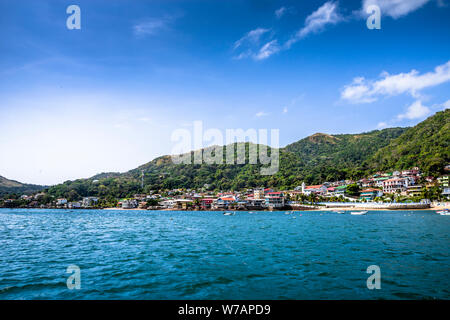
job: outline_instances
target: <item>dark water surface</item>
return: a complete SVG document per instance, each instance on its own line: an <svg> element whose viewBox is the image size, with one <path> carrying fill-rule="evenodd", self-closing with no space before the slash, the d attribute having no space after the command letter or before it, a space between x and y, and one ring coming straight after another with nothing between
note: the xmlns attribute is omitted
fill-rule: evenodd
<svg viewBox="0 0 450 320"><path fill-rule="evenodd" d="M450 299L450 217L424 211L369 212L365 217L323 212L300 212L290 215L278 212L249 213L237 212L235 216L225 216L217 212L98 211L0 209L0 299L437 299ZM381 290L369 290L365 283L370 275L365 272L369 265L378 265L381 269ZM68 290L66 283L69 274L65 271L70 264L81 268L81 290Z"/></svg>

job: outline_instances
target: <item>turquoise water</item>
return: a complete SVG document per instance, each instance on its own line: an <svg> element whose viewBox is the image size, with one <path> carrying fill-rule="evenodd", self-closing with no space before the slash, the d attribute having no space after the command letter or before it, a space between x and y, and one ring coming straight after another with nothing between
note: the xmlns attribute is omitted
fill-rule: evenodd
<svg viewBox="0 0 450 320"><path fill-rule="evenodd" d="M34 210L0 209L0 299L436 299L450 299L450 269L450 217L424 211L370 212L365 216L354 216L323 212L300 212L290 215L278 212L247 213L238 211L235 216L225 216L217 212L96 211ZM365 283L370 275L365 272L369 265L378 265L381 269L381 290L369 290ZM81 268L81 290L67 289L67 267L74 264Z"/></svg>

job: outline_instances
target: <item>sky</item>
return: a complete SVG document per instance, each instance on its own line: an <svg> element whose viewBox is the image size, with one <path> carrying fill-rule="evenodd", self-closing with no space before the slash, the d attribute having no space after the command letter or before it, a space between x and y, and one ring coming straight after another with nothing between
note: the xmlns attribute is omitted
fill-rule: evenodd
<svg viewBox="0 0 450 320"><path fill-rule="evenodd" d="M203 0L70 0L0 0L0 175L21 182L50 185L79 178L86 178L101 172L125 172L164 154L172 154L175 143L172 138L173 131L181 129L192 130L194 121L202 121L204 129L217 129L225 134L225 129L279 129L279 145L284 146L317 132L333 134L365 132L390 127L413 126L434 113L450 106L450 0L364 0L318 1L232 0L225 1ZM369 29L366 22L369 16L365 9L374 4L381 9L381 29ZM80 7L80 29L68 29L67 21L74 11L65 12L71 4Z"/></svg>

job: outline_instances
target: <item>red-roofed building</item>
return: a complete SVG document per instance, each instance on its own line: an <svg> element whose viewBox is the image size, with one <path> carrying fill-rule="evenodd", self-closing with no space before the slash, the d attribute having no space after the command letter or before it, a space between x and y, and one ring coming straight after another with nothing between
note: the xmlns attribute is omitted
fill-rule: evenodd
<svg viewBox="0 0 450 320"><path fill-rule="evenodd" d="M360 199L363 199L371 201L372 200L377 197L381 196L383 193L381 190L377 189L370 188L368 189L362 190L360 194Z"/></svg>
<svg viewBox="0 0 450 320"><path fill-rule="evenodd" d="M327 191L327 187L323 185L314 185L310 186L306 186L304 189L304 194L306 194L308 195L312 193L319 194L325 194Z"/></svg>

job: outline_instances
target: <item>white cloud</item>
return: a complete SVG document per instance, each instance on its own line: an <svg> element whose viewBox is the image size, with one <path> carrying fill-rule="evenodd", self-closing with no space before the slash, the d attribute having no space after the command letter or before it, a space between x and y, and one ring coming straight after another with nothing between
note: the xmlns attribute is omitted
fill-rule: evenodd
<svg viewBox="0 0 450 320"><path fill-rule="evenodd" d="M343 19L338 12L338 3L333 1L328 1L307 17L305 21L305 26L281 46L276 39L272 40L272 35L266 38L266 43L256 51L254 47L260 45L263 36L265 36L272 29L258 28L249 32L240 39L234 43L234 50L243 46L246 44L247 48L234 58L239 59L251 57L256 60L263 60L282 50L289 49L292 45L308 35L308 34L315 33L322 31L326 25L335 24L339 22ZM276 18L279 18L290 10L289 8L282 7L275 11Z"/></svg>
<svg viewBox="0 0 450 320"><path fill-rule="evenodd" d="M422 74L415 70L413 70L408 73L402 73L391 75L385 72L381 75L381 79L375 81L367 80L361 77L355 78L351 84L345 86L341 93L341 98L352 103L369 103L377 100L381 96L393 96L408 93L417 98L420 96L419 92L424 89L442 84L450 80L450 60L448 62L435 68L434 71Z"/></svg>
<svg viewBox="0 0 450 320"><path fill-rule="evenodd" d="M283 109L283 114L284 114L288 113L288 109L289 108L285 107Z"/></svg>
<svg viewBox="0 0 450 320"><path fill-rule="evenodd" d="M258 28L250 31L237 41L236 41L234 45L234 49L236 49L244 45L252 45L259 44L260 42L261 37L265 34L271 30L269 29L262 28Z"/></svg>
<svg viewBox="0 0 450 320"><path fill-rule="evenodd" d="M409 120L425 118L424 117L430 114L431 110L426 106L424 106L420 100L415 101L412 105L410 105L405 113L397 116L398 120L409 119Z"/></svg>
<svg viewBox="0 0 450 320"><path fill-rule="evenodd" d="M444 110L447 109L449 109L450 107L450 100L448 100L442 104Z"/></svg>
<svg viewBox="0 0 450 320"><path fill-rule="evenodd" d="M151 36L156 35L163 30L168 28L169 24L173 22L174 18L170 16L166 16L162 17L154 18L149 18L141 22L134 25L133 28L134 34L137 36Z"/></svg>
<svg viewBox="0 0 450 320"><path fill-rule="evenodd" d="M305 26L301 29L290 39L286 42L285 47L289 48L295 43L308 35L312 33L316 33L322 31L326 25L335 24L344 19L341 16L338 12L338 6L337 2L328 1L318 9L306 18L305 22Z"/></svg>
<svg viewBox="0 0 450 320"><path fill-rule="evenodd" d="M427 3L432 1L430 0L363 0L363 14L365 14L367 7L371 5L377 5L380 7L382 15L386 15L390 16L395 19L406 15L418 9Z"/></svg>
<svg viewBox="0 0 450 320"><path fill-rule="evenodd" d="M385 122L380 122L379 124L378 122L377 129L383 129L388 127L388 124Z"/></svg>
<svg viewBox="0 0 450 320"><path fill-rule="evenodd" d="M286 13L287 9L287 8L283 6L283 7L280 8L275 11L275 15L277 19L279 19Z"/></svg>
<svg viewBox="0 0 450 320"><path fill-rule="evenodd" d="M277 40L272 40L264 45L254 57L254 59L258 60L262 60L267 58L276 53L280 51L280 48L278 44Z"/></svg>
<svg viewBox="0 0 450 320"><path fill-rule="evenodd" d="M255 116L258 117L268 116L269 114L265 112L261 111L257 113L256 112Z"/></svg>
<svg viewBox="0 0 450 320"><path fill-rule="evenodd" d="M270 29L262 28L259 28L252 30L246 34L234 44L234 50L239 49L243 51L233 58L237 59L241 59L250 57L256 60L262 60L267 58L273 54L279 51L277 40L271 40ZM263 40L266 42L261 46Z"/></svg>

